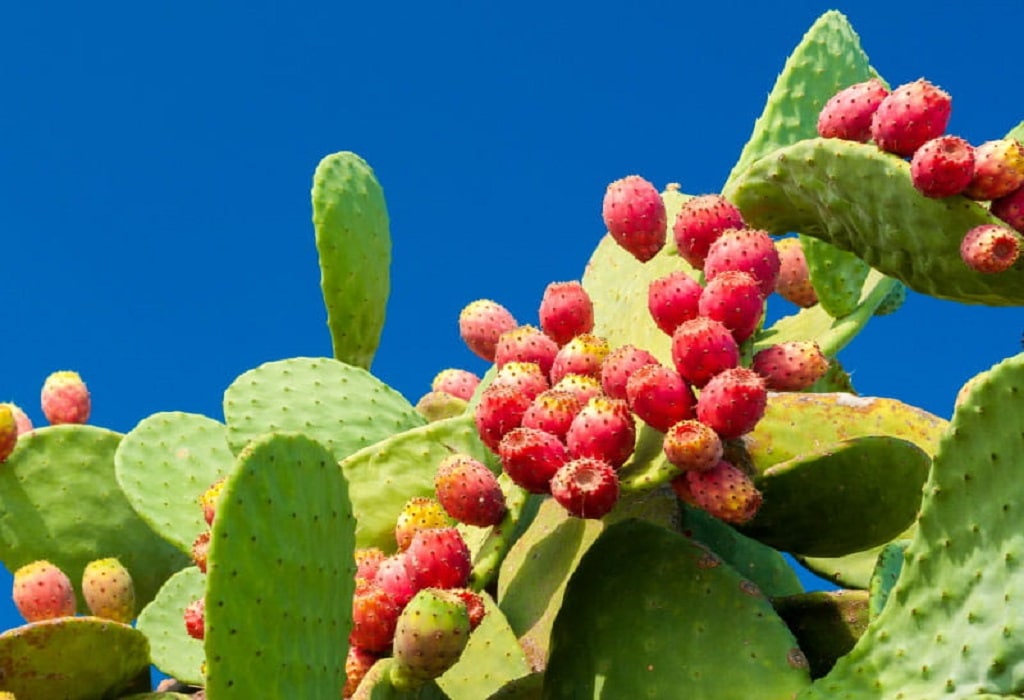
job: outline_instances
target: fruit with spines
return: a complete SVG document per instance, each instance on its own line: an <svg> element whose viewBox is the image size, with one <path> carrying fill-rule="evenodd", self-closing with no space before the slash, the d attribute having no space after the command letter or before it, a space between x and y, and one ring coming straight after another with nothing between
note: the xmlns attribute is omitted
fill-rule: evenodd
<svg viewBox="0 0 1024 700"><path fill-rule="evenodd" d="M739 347L734 337L727 327L715 320L700 316L682 324L673 332L671 348L672 359L678 373L691 385L699 388L704 386L712 377L727 369L738 366L740 357Z"/></svg>
<svg viewBox="0 0 1024 700"><path fill-rule="evenodd" d="M189 603L184 610L183 614L184 622L187 634L194 639L202 641L205 637L205 598L198 598Z"/></svg>
<svg viewBox="0 0 1024 700"><path fill-rule="evenodd" d="M915 151L911 160L910 168L912 184L917 190L927 197L938 198L948 197L962 193L972 181L975 171L975 159L974 148L963 138L951 135L943 135L928 141Z"/></svg>
<svg viewBox="0 0 1024 700"><path fill-rule="evenodd" d="M681 491L687 496L683 499L719 519L731 524L741 525L753 519L761 505L763 497L747 474L726 460L722 459L709 469L699 470L686 470L672 481L676 493L682 497Z"/></svg>
<svg viewBox="0 0 1024 700"><path fill-rule="evenodd" d="M488 362L494 362L496 345L501 334L519 325L510 311L498 302L487 299L478 299L468 304L461 310L458 321L460 336L471 351Z"/></svg>
<svg viewBox="0 0 1024 700"><path fill-rule="evenodd" d="M620 489L615 467L603 460L593 457L580 457L567 462L556 472L551 481L551 493L554 499L570 514L577 518L598 519L609 513L618 501Z"/></svg>
<svg viewBox="0 0 1024 700"><path fill-rule="evenodd" d="M836 138L861 142L867 142L871 137L871 124L873 115L889 92L879 78L872 78L844 88L831 97L824 105L818 115L817 126L818 135L825 138Z"/></svg>
<svg viewBox="0 0 1024 700"><path fill-rule="evenodd" d="M539 328L528 324L509 329L500 336L497 343L494 356L494 362L499 368L510 362L528 362L537 364L545 375L549 374L556 355L559 350L558 344Z"/></svg>
<svg viewBox="0 0 1024 700"><path fill-rule="evenodd" d="M767 389L765 381L759 374L748 368L737 367L727 369L716 375L705 385L697 399L695 410L698 419L712 428L724 439L737 438L752 430L764 414L767 404Z"/></svg>
<svg viewBox="0 0 1024 700"><path fill-rule="evenodd" d="M695 470L699 471L712 468L723 458L724 448L721 438L712 428L699 420L685 419L675 423L666 431L663 442L663 450L669 462L682 471Z"/></svg>
<svg viewBox="0 0 1024 700"><path fill-rule="evenodd" d="M1007 195L1024 185L1024 147L1018 139L1004 138L984 142L974 149L973 177L963 192L965 196L978 200L994 200Z"/></svg>
<svg viewBox="0 0 1024 700"><path fill-rule="evenodd" d="M198 534L193 542L191 549L192 560L202 573L206 573L208 564L208 558L211 536L211 530L204 530Z"/></svg>
<svg viewBox="0 0 1024 700"><path fill-rule="evenodd" d="M135 618L136 599L133 580L127 569L115 556L92 561L85 566L82 578L82 594L87 606L94 616L112 620L126 624Z"/></svg>
<svg viewBox="0 0 1024 700"><path fill-rule="evenodd" d="M679 254L691 265L698 269L702 268L711 245L724 230L732 228L745 228L742 212L720 194L706 194L692 197L684 202L677 215L673 225L673 232Z"/></svg>
<svg viewBox="0 0 1024 700"><path fill-rule="evenodd" d="M473 394L480 382L480 378L474 373L464 369L456 368L446 368L437 373L431 382L431 390L443 392L467 401L472 398Z"/></svg>
<svg viewBox="0 0 1024 700"><path fill-rule="evenodd" d="M951 113L951 99L950 94L922 78L899 86L883 99L871 117L871 136L876 145L882 150L902 156L909 157L926 142L945 133Z"/></svg>
<svg viewBox="0 0 1024 700"><path fill-rule="evenodd" d="M342 698L351 698L354 694L360 683L370 669L379 658L377 654L369 650L350 645L346 656L345 667L345 674L346 678L342 693Z"/></svg>
<svg viewBox="0 0 1024 700"><path fill-rule="evenodd" d="M994 274L1006 271L1016 262L1020 255L1021 239L1020 234L1009 228L993 224L982 224L967 231L962 240L960 247L960 256L964 263L971 269L984 274Z"/></svg>
<svg viewBox="0 0 1024 700"><path fill-rule="evenodd" d="M4 463L13 451L17 443L19 433L13 411L9 404L0 404L0 463Z"/></svg>
<svg viewBox="0 0 1024 700"><path fill-rule="evenodd" d="M457 662L466 646L472 629L466 603L453 591L430 588L419 591L403 610L397 622L392 649L392 653L395 663L391 669L391 681L396 687L411 690L420 686L427 681L439 677Z"/></svg>
<svg viewBox="0 0 1024 700"><path fill-rule="evenodd" d="M1018 232L1024 233L1024 185L1012 192L992 201L990 208L990 212Z"/></svg>
<svg viewBox="0 0 1024 700"><path fill-rule="evenodd" d="M552 390L565 391L573 394L582 405L585 405L588 400L592 397L604 393L599 379L593 376L570 373L559 380L553 383Z"/></svg>
<svg viewBox="0 0 1024 700"><path fill-rule="evenodd" d="M700 315L722 323L733 335L738 344L751 337L760 324L763 317L765 296L760 282L747 272L735 270L726 270L708 280L700 296L698 307Z"/></svg>
<svg viewBox="0 0 1024 700"><path fill-rule="evenodd" d="M45 379L41 393L41 408L50 425L69 424L83 424L87 422L91 412L91 397L88 389L78 373L73 371L57 371L52 373Z"/></svg>
<svg viewBox="0 0 1024 700"><path fill-rule="evenodd" d="M371 586L385 592L399 608L404 607L420 588L415 583L407 565L407 558L404 552L399 552L383 559L376 570Z"/></svg>
<svg viewBox="0 0 1024 700"><path fill-rule="evenodd" d="M540 494L549 492L550 488L549 483L554 474L568 460L568 454L565 446L561 439L553 434L536 428L520 427L509 432L501 441L498 451L504 471L513 482L530 493Z"/></svg>
<svg viewBox="0 0 1024 700"><path fill-rule="evenodd" d="M647 262L657 254L665 244L667 233L666 209L660 194L653 184L638 175L631 175L608 184L602 206L602 217L611 236L619 245L641 262Z"/></svg>
<svg viewBox="0 0 1024 700"><path fill-rule="evenodd" d="M807 261L799 237L792 236L780 239L775 242L780 261L780 268L774 291L788 301L803 308L808 308L818 303L817 295L811 280Z"/></svg>
<svg viewBox="0 0 1024 700"><path fill-rule="evenodd" d="M488 448L497 453L499 443L508 432L520 426L522 418L532 401L531 397L512 388L500 387L488 387L482 392L474 413L474 418L480 439Z"/></svg>
<svg viewBox="0 0 1024 700"><path fill-rule="evenodd" d="M696 400L692 390L683 378L673 369L657 363L643 366L633 373L627 384L627 400L632 413L656 430L664 433L675 423L693 417Z"/></svg>
<svg viewBox="0 0 1024 700"><path fill-rule="evenodd" d="M14 570L12 599L20 614L29 622L34 622L61 617L74 616L76 611L75 593L69 578L59 567L46 560L37 560Z"/></svg>
<svg viewBox="0 0 1024 700"><path fill-rule="evenodd" d="M386 652L391 645L401 608L389 594L378 586L372 584L355 590L352 600L352 625L348 640L350 645L376 652Z"/></svg>
<svg viewBox="0 0 1024 700"><path fill-rule="evenodd" d="M446 457L438 467L434 481L437 500L451 517L462 523L479 527L489 527L500 523L507 511L506 501L500 485L492 471L480 461L468 455L458 453Z"/></svg>
<svg viewBox="0 0 1024 700"><path fill-rule="evenodd" d="M615 399L627 399L626 387L630 377L636 370L645 365L658 364L658 359L645 349L629 344L612 349L601 364L600 375L601 384L605 394Z"/></svg>
<svg viewBox="0 0 1024 700"><path fill-rule="evenodd" d="M407 566L413 582L418 589L431 588L459 588L467 585L471 569L471 557L469 548L459 531L453 527L425 529L417 531L405 553Z"/></svg>
<svg viewBox="0 0 1024 700"><path fill-rule="evenodd" d="M712 280L719 274L726 271L738 271L747 272L758 281L762 296L767 298L774 289L780 271L780 259L773 240L766 231L751 228L737 229L724 230L711 245L704 263L703 270L708 281Z"/></svg>
<svg viewBox="0 0 1024 700"><path fill-rule="evenodd" d="M606 338L589 333L584 333L573 338L559 349L551 365L550 376L552 383L556 383L569 374L577 374L600 379L602 365L610 350L610 345Z"/></svg>
<svg viewBox="0 0 1024 700"><path fill-rule="evenodd" d="M423 496L415 496L408 499L397 517L394 530L395 540L399 551L405 551L412 542L415 535L418 531L425 529L446 527L450 525L451 521L446 511L440 502L434 498Z"/></svg>
<svg viewBox="0 0 1024 700"><path fill-rule="evenodd" d="M218 501L225 485L226 477L221 477L212 483L198 498L198 502L203 511L204 519L208 526L212 526L215 518Z"/></svg>
<svg viewBox="0 0 1024 700"><path fill-rule="evenodd" d="M593 331L594 321L594 307L590 296L578 281L569 281L565 282L552 282L546 287L539 307L538 318L541 329L561 347L575 336Z"/></svg>
<svg viewBox="0 0 1024 700"><path fill-rule="evenodd" d="M764 378L767 389L771 391L802 391L809 388L829 370L829 362L816 341L794 340L771 345L757 352L753 357L751 368Z"/></svg>
<svg viewBox="0 0 1024 700"><path fill-rule="evenodd" d="M538 429L550 433L558 438L563 440L575 416L584 404L573 392L551 388L535 397L524 414L521 423L521 427Z"/></svg>
<svg viewBox="0 0 1024 700"><path fill-rule="evenodd" d="M699 299L703 288L685 271L677 270L652 281L648 287L648 310L657 327L670 336L680 324L697 316Z"/></svg>
<svg viewBox="0 0 1024 700"><path fill-rule="evenodd" d="M364 547L358 548L354 551L354 558L356 566L355 579L357 588L369 585L372 583L380 564L387 556L383 550L378 547Z"/></svg>
<svg viewBox="0 0 1024 700"><path fill-rule="evenodd" d="M535 362L513 361L501 365L487 388L508 387L527 395L531 400L551 387L547 376Z"/></svg>
<svg viewBox="0 0 1024 700"><path fill-rule="evenodd" d="M602 460L617 468L623 465L633 453L636 440L636 433L634 420L626 401L601 395L593 397L583 407L575 417L566 435L566 445L570 456L574 458L589 457Z"/></svg>

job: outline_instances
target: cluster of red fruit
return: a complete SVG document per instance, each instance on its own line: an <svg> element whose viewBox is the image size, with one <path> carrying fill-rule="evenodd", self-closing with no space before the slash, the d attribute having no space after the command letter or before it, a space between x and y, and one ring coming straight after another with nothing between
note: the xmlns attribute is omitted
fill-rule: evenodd
<svg viewBox="0 0 1024 700"><path fill-rule="evenodd" d="M45 380L41 391L40 402L43 414L50 425L69 424L83 424L87 422L91 411L91 398L88 389L78 373L71 371L58 371L50 374ZM14 402L0 403L0 463L4 463L13 451L19 436L33 430L33 425L27 414Z"/></svg>
<svg viewBox="0 0 1024 700"><path fill-rule="evenodd" d="M963 138L945 133L951 113L951 96L925 79L902 85L890 92L877 78L841 89L823 106L817 126L819 136L865 142L872 141L882 150L909 159L912 183L925 197L940 198L962 195L974 200L991 202L989 211L1008 226L986 224L972 228L964 236L960 250L964 262L973 269L985 273L1001 272L1013 265L1019 257L1024 223L1024 147L1017 139L1006 138L987 141L975 147Z"/></svg>
<svg viewBox="0 0 1024 700"><path fill-rule="evenodd" d="M46 560L38 560L20 567L14 572L12 598L20 614L30 623L62 617L76 616L76 599L71 580L61 568ZM135 593L133 580L125 567L117 558L104 558L89 562L84 569L81 583L83 598L93 616L128 624L135 616Z"/></svg>

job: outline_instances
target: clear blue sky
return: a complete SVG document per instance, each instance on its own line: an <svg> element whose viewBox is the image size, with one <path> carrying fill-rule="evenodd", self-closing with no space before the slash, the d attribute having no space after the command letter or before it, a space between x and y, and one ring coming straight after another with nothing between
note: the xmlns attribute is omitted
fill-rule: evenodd
<svg viewBox="0 0 1024 700"><path fill-rule="evenodd" d="M438 370L450 366L485 369L458 340L457 312L473 298L494 298L531 323L546 283L577 278L603 231L599 210L606 183L633 172L693 194L719 191L789 51L821 12L834 7L848 14L876 68L894 85L925 76L954 95L950 131L975 143L1002 136L1022 119L1019 46L998 30L1024 22L1024 5L981 1L965 7L928 2L786 3L665 3L640 0L633 3L196 3L11 3L0 22L4 93L0 116L0 282L7 339L0 347L0 399L17 401L41 425L38 395L44 377L58 368L79 370L94 394L93 422L123 432L156 411L183 410L221 418L221 393L236 375L268 360L330 353L310 221L309 186L317 160L331 151L355 150L373 165L389 199L394 259L388 322L374 371L415 402ZM899 315L878 319L841 357L863 394L892 396L948 417L957 389L967 378L1020 349L1023 310L970 307L912 295ZM0 597L0 629L18 623L6 593ZM0 573L0 590L9 590L9 577Z"/></svg>

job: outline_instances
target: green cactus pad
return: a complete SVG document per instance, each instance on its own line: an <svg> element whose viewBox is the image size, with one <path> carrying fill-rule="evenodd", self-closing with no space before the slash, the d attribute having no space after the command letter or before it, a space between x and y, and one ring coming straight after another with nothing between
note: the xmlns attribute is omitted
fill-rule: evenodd
<svg viewBox="0 0 1024 700"><path fill-rule="evenodd" d="M817 297L819 307L835 318L841 318L855 311L858 305L863 287L871 268L855 254L841 250L824 241L809 236L801 235L800 240L808 268L809 275Z"/></svg>
<svg viewBox="0 0 1024 700"><path fill-rule="evenodd" d="M201 666L205 658L203 642L188 635L184 622L184 610L189 604L205 595L206 579L197 567L187 567L169 578L152 602L144 608L138 616L137 627L149 639L153 664L164 673L182 682L200 686L203 681Z"/></svg>
<svg viewBox="0 0 1024 700"><path fill-rule="evenodd" d="M784 551L807 556L840 556L883 544L901 533L914 521L920 504L921 488L927 477L931 461L928 455L912 442L888 436L865 436L851 439L773 466L759 473L753 481L765 498L754 519L738 528L744 534Z"/></svg>
<svg viewBox="0 0 1024 700"><path fill-rule="evenodd" d="M376 662L366 674L353 696L351 700L449 700L447 695L442 691L434 680L429 681L415 689L400 689L393 684L391 678L392 669L395 664L393 657L384 657Z"/></svg>
<svg viewBox="0 0 1024 700"><path fill-rule="evenodd" d="M810 571L840 587L860 589L867 589L878 558L885 545L838 557L814 557L796 556L797 560ZM911 536L917 525L900 534L900 538Z"/></svg>
<svg viewBox="0 0 1024 700"><path fill-rule="evenodd" d="M1011 130L1011 131L1007 133L1006 138L1012 138L1024 143L1024 120Z"/></svg>
<svg viewBox="0 0 1024 700"><path fill-rule="evenodd" d="M834 139L812 138L783 148L763 157L732 182L725 195L740 208L748 224L777 234L795 230L827 241L841 249L855 254L879 271L904 282L910 289L944 299L997 306L1024 304L1024 266L1016 266L996 275L974 272L963 263L958 250L964 234L976 225L1001 223L981 205L962 196L934 199L921 195L910 182L909 163L872 145Z"/></svg>
<svg viewBox="0 0 1024 700"><path fill-rule="evenodd" d="M194 539L207 528L198 499L217 479L227 475L234 465L234 456L227 444L225 425L201 415L178 412L156 413L144 419L126 435L119 445L114 457L117 480L129 501L142 518L158 533L185 553L190 554Z"/></svg>
<svg viewBox="0 0 1024 700"><path fill-rule="evenodd" d="M91 425L58 425L37 429L20 437L13 453L0 471L0 558L11 572L35 560L46 559L58 566L69 576L76 590L79 612L88 612L81 595L80 584L85 566L92 560L116 556L130 572L135 586L137 604L140 608L150 601L169 576L189 563L189 557L156 534L138 515L123 494L115 478L114 455L122 436L117 433Z"/></svg>
<svg viewBox="0 0 1024 700"><path fill-rule="evenodd" d="M494 455L480 442L472 415L468 414L427 424L392 436L352 454L340 463L348 482L357 524L356 535L358 547L376 546L390 552L395 549L394 528L397 517L408 499L415 496L434 496L434 476L438 466L445 457L457 452L468 454L498 470Z"/></svg>
<svg viewBox="0 0 1024 700"><path fill-rule="evenodd" d="M149 693L142 693L123 696L119 700L191 700L195 695L172 692L151 692Z"/></svg>
<svg viewBox="0 0 1024 700"><path fill-rule="evenodd" d="M794 634L809 663L811 678L818 678L826 674L834 665L837 659L849 652L862 635L868 624L868 592L859 590L840 590L805 593L772 600L776 611Z"/></svg>
<svg viewBox="0 0 1024 700"><path fill-rule="evenodd" d="M331 333L334 357L342 362L369 369L381 337L390 287L391 244L388 215L383 191L370 166L359 156L350 152L339 152L324 157L315 170L311 195L316 245L320 259L322 293L327 311L327 322Z"/></svg>
<svg viewBox="0 0 1024 700"><path fill-rule="evenodd" d="M523 521L531 515L527 511L531 503L530 494L517 485L503 471L498 477L498 482L504 495L507 509L505 516L496 526L483 528L459 523L456 526L471 551L472 568L468 586L478 592L488 588L497 576L498 570L509 548L518 536L528 524Z"/></svg>
<svg viewBox="0 0 1024 700"><path fill-rule="evenodd" d="M760 590L704 548L679 535L643 521L625 521L608 527L583 557L570 580L551 634L551 655L545 675L544 698L678 698L682 688L688 696L713 698L717 700L790 698L809 683L806 661L794 638Z"/></svg>
<svg viewBox="0 0 1024 700"><path fill-rule="evenodd" d="M122 693L136 691L140 674L144 674L148 682L149 649L145 634L129 626L97 617L64 617L29 624L0 633L0 690L11 692L20 700L101 700L119 697Z"/></svg>
<svg viewBox="0 0 1024 700"><path fill-rule="evenodd" d="M331 451L303 435L275 433L253 440L239 457L235 470L226 482L214 523L208 562L206 598L206 627L207 687L210 697L225 700L260 697L317 698L337 697L344 682L344 666L351 621L351 600L354 588L354 524L346 481Z"/></svg>
<svg viewBox="0 0 1024 700"><path fill-rule="evenodd" d="M426 421L403 396L365 370L328 358L292 358L266 363L241 375L225 390L223 403L229 444L236 454L252 439L269 431L300 432L319 442L332 451L338 461L363 448L398 432L423 425Z"/></svg>
<svg viewBox="0 0 1024 700"><path fill-rule="evenodd" d="M875 568L871 577L868 590L870 595L869 602L869 614L872 619L878 616L884 607L891 591L899 577L902 570L905 553L909 544L909 540L899 540L887 544L882 549L877 559Z"/></svg>
<svg viewBox="0 0 1024 700"><path fill-rule="evenodd" d="M540 700L543 696L543 689L544 673L536 672L506 683L497 691L488 697L487 700Z"/></svg>
<svg viewBox="0 0 1024 700"><path fill-rule="evenodd" d="M886 605L851 652L838 661L832 672L799 696L804 700L819 698L859 700L1016 695L1024 689L1024 636L1018 634L1020 601L1024 580L1020 508L1024 498L1024 484L1017 468L1024 446L1024 355L1016 355L983 374L954 413L949 429L942 439L924 494L917 532L907 550L903 569Z"/></svg>

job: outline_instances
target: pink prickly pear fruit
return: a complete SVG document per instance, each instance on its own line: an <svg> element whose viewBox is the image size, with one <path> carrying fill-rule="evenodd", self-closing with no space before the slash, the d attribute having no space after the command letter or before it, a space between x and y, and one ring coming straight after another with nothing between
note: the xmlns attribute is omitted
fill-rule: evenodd
<svg viewBox="0 0 1024 700"><path fill-rule="evenodd" d="M673 231L679 254L692 266L699 269L703 268L705 260L711 245L723 231L732 228L744 228L745 224L740 210L719 194L706 194L693 197L684 202L674 222Z"/></svg>
<svg viewBox="0 0 1024 700"><path fill-rule="evenodd" d="M541 369L539 365L533 362L513 361L501 365L488 387L509 387L529 396L530 400L550 388L548 377Z"/></svg>
<svg viewBox="0 0 1024 700"><path fill-rule="evenodd" d="M909 157L926 142L945 133L951 113L951 96L947 93L923 78L916 81L899 86L883 99L872 116L870 132L875 144L882 150L902 156Z"/></svg>
<svg viewBox="0 0 1024 700"><path fill-rule="evenodd" d="M352 618L353 622L348 641L350 645L379 653L387 651L391 646L401 608L388 593L375 585L355 590L352 602Z"/></svg>
<svg viewBox="0 0 1024 700"><path fill-rule="evenodd" d="M198 501L203 510L205 522L211 527L215 518L217 505L224 486L226 481L226 477L221 477L214 482L204 493L200 495Z"/></svg>
<svg viewBox="0 0 1024 700"><path fill-rule="evenodd" d="M746 272L758 280L762 297L767 298L774 289L778 278L781 263L773 240L767 232L757 229L726 229L715 241L709 249L704 266L705 277L709 281L725 271L739 271Z"/></svg>
<svg viewBox="0 0 1024 700"><path fill-rule="evenodd" d="M208 555L210 544L211 534L211 530L204 530L194 539L191 549L191 554L193 561L202 573L207 573Z"/></svg>
<svg viewBox="0 0 1024 700"><path fill-rule="evenodd" d="M971 182L974 175L975 161L974 148L965 139L950 135L943 135L928 141L914 152L911 162L911 180L914 187L926 197L935 198L948 197L962 193Z"/></svg>
<svg viewBox="0 0 1024 700"><path fill-rule="evenodd" d="M991 202L990 213L1000 219L1018 232L1024 233L1024 185L1012 192Z"/></svg>
<svg viewBox="0 0 1024 700"><path fill-rule="evenodd" d="M664 245L667 235L667 217L664 203L658 191L653 184L638 175L631 175L609 184L604 197L602 212L604 222L612 238L624 249L641 262L646 262L655 256Z"/></svg>
<svg viewBox="0 0 1024 700"><path fill-rule="evenodd" d="M369 650L350 645L346 656L345 669L346 679L341 698L351 698L366 675L379 658L379 655Z"/></svg>
<svg viewBox="0 0 1024 700"><path fill-rule="evenodd" d="M711 469L723 458L724 448L721 438L712 428L698 420L686 419L673 424L664 435L663 450L669 462L682 471Z"/></svg>
<svg viewBox="0 0 1024 700"><path fill-rule="evenodd" d="M564 440L573 419L585 403L580 401L574 393L567 391L554 389L550 389L536 396L522 417L521 427L542 430Z"/></svg>
<svg viewBox="0 0 1024 700"><path fill-rule="evenodd" d="M458 661L468 641L472 628L466 604L455 591L432 589L420 590L403 610L397 622L392 650L394 662L390 674L391 683L398 688L411 690L430 680L440 676Z"/></svg>
<svg viewBox="0 0 1024 700"><path fill-rule="evenodd" d="M443 392L464 400L470 400L480 382L480 377L474 373L467 370L455 368L447 368L439 372L433 379L431 385L431 390Z"/></svg>
<svg viewBox="0 0 1024 700"><path fill-rule="evenodd" d="M601 384L605 394L616 399L627 399L626 385L630 377L636 370L645 365L657 364L658 360L650 352L629 344L618 347L611 351L605 358L601 366L600 376Z"/></svg>
<svg viewBox="0 0 1024 700"><path fill-rule="evenodd" d="M498 339L501 334L516 327L518 323L508 309L493 300L481 299L470 303L462 309L458 320L460 336L471 351L488 362L493 362Z"/></svg>
<svg viewBox="0 0 1024 700"><path fill-rule="evenodd" d="M405 554L401 552L385 558L380 562L371 585L386 592L399 608L403 607L415 594L419 589L415 583L407 565L407 560Z"/></svg>
<svg viewBox="0 0 1024 700"><path fill-rule="evenodd" d="M91 409L90 393L78 373L71 371L58 371L50 374L45 380L41 393L41 404L44 415L51 425L66 424L83 424L87 422Z"/></svg>
<svg viewBox="0 0 1024 700"><path fill-rule="evenodd" d="M82 579L82 593L87 606L94 616L128 624L135 616L136 601L134 583L129 572L117 558L105 558L92 561L85 566Z"/></svg>
<svg viewBox="0 0 1024 700"><path fill-rule="evenodd" d="M499 443L507 433L521 425L522 418L534 398L511 387L488 387L482 392L474 414L475 423L481 441L496 454Z"/></svg>
<svg viewBox="0 0 1024 700"><path fill-rule="evenodd" d="M571 515L578 518L599 519L612 510L618 500L620 489L616 470L612 465L598 458L582 457L568 461L556 472L551 481L551 493L554 499Z"/></svg>
<svg viewBox="0 0 1024 700"><path fill-rule="evenodd" d="M824 138L836 138L866 143L871 137L871 124L873 115L889 92L878 78L873 78L866 81L851 85L839 91L826 102L819 114L817 125L817 133Z"/></svg>
<svg viewBox="0 0 1024 700"><path fill-rule="evenodd" d="M699 298L699 314L720 322L730 330L738 343L742 343L752 335L761 322L764 312L764 296L761 285L758 280L748 273L739 271L723 271L708 281Z"/></svg>
<svg viewBox="0 0 1024 700"><path fill-rule="evenodd" d="M501 522L507 511L506 501L500 485L493 472L481 462L466 454L452 454L442 460L435 475L434 483L437 499L449 515L456 520L465 524L480 527L488 527L496 525Z"/></svg>
<svg viewBox="0 0 1024 700"><path fill-rule="evenodd" d="M356 568L355 578L358 587L363 587L372 584L380 564L387 556L382 549L375 547L367 547L363 548L357 548L354 553Z"/></svg>
<svg viewBox="0 0 1024 700"><path fill-rule="evenodd" d="M436 499L422 496L416 496L410 498L404 505L396 520L396 524L394 534L399 551L404 551L410 546L415 535L419 530L448 527L452 521L443 507Z"/></svg>
<svg viewBox="0 0 1024 700"><path fill-rule="evenodd" d="M592 376L570 373L559 380L553 383L552 389L559 391L566 391L573 394L582 405L585 405L588 400L592 397L604 393L599 379Z"/></svg>
<svg viewBox="0 0 1024 700"><path fill-rule="evenodd" d="M738 344L729 329L718 321L700 316L680 325L673 333L671 351L673 362L678 373L692 386L702 387L714 376L725 370L738 365L740 356Z"/></svg>
<svg viewBox="0 0 1024 700"><path fill-rule="evenodd" d="M37 560L21 567L14 572L13 583L13 600L20 614L29 622L33 622L60 617L74 616L76 611L76 599L70 579L60 568L46 560Z"/></svg>
<svg viewBox="0 0 1024 700"><path fill-rule="evenodd" d="M707 512L714 517L731 524L740 525L747 523L755 516L763 500L762 495L748 475L725 460L719 460L713 468L702 470L687 470L671 481L673 488L681 499Z"/></svg>
<svg viewBox="0 0 1024 700"><path fill-rule="evenodd" d="M1021 245L1020 234L1009 228L992 224L984 224L972 228L965 235L961 242L960 249L961 258L968 267L980 273L991 274L1002 272L1010 268L1019 258Z"/></svg>
<svg viewBox="0 0 1024 700"><path fill-rule="evenodd" d="M596 396L591 398L575 417L566 435L566 445L570 456L574 458L590 457L602 460L610 464L615 468L621 467L633 453L635 447L636 433L635 423L627 401L604 396Z"/></svg>
<svg viewBox="0 0 1024 700"><path fill-rule="evenodd" d="M17 429L18 435L24 434L33 430L33 425L27 414L16 404L11 402L0 404L0 406L6 405L12 412Z"/></svg>
<svg viewBox="0 0 1024 700"><path fill-rule="evenodd" d="M9 404L0 404L0 463L4 463L14 450L19 435L16 420L13 412Z"/></svg>
<svg viewBox="0 0 1024 700"><path fill-rule="evenodd" d="M530 325L523 325L510 330L502 334L498 341L495 352L494 361L499 368L510 362L528 362L537 364L545 375L549 374L556 355L559 350L558 344L540 329Z"/></svg>
<svg viewBox="0 0 1024 700"><path fill-rule="evenodd" d="M568 454L564 444L559 438L552 434L536 428L520 427L508 433L501 441L498 451L504 471L513 482L530 493L541 494L550 492L549 483L554 474L568 460Z"/></svg>
<svg viewBox="0 0 1024 700"><path fill-rule="evenodd" d="M592 299L579 281L569 281L567 282L553 282L546 287L539 309L539 322L542 330L561 347L575 336L593 331L594 322L594 309Z"/></svg>
<svg viewBox="0 0 1024 700"><path fill-rule="evenodd" d="M418 530L406 552L406 562L414 583L420 589L431 587L440 588L458 588L467 586L471 569L471 555L467 545L459 531L453 527Z"/></svg>
<svg viewBox="0 0 1024 700"><path fill-rule="evenodd" d="M1017 139L1005 138L985 142L974 148L973 176L964 191L965 195L976 200L994 200L1007 195L1024 185L1024 147Z"/></svg>
<svg viewBox="0 0 1024 700"><path fill-rule="evenodd" d="M810 387L828 372L829 362L822 352L819 345L813 341L786 341L781 343L772 345L756 353L753 359L751 368L764 378L767 389L771 391L802 391Z"/></svg>
<svg viewBox="0 0 1024 700"><path fill-rule="evenodd" d="M648 286L648 311L659 328L669 336L683 322L698 316L698 301L703 288L685 272L680 270L653 280Z"/></svg>
<svg viewBox="0 0 1024 700"><path fill-rule="evenodd" d="M199 640L203 640L205 636L205 598L199 598L189 603L184 610L183 616L187 634L194 639Z"/></svg>
<svg viewBox="0 0 1024 700"><path fill-rule="evenodd" d="M803 308L808 308L818 303L817 295L810 278L809 270L799 237L790 237L778 240L775 244L780 261L779 275L776 281L775 292L788 301Z"/></svg>
<svg viewBox="0 0 1024 700"><path fill-rule="evenodd" d="M692 390L683 378L674 370L661 364L650 364L640 368L632 374L627 384L627 401L633 413L653 428L664 433L676 422L692 417L696 400Z"/></svg>
<svg viewBox="0 0 1024 700"><path fill-rule="evenodd" d="M569 374L577 374L594 377L599 380L601 373L601 366L610 351L610 346L606 338L587 333L576 336L558 350L551 367L550 376L552 382L556 383Z"/></svg>
<svg viewBox="0 0 1024 700"><path fill-rule="evenodd" d="M736 367L724 371L714 376L703 388L696 402L696 415L698 419L713 429L724 439L737 438L751 431L764 414L767 403L767 389L764 379L752 369Z"/></svg>

